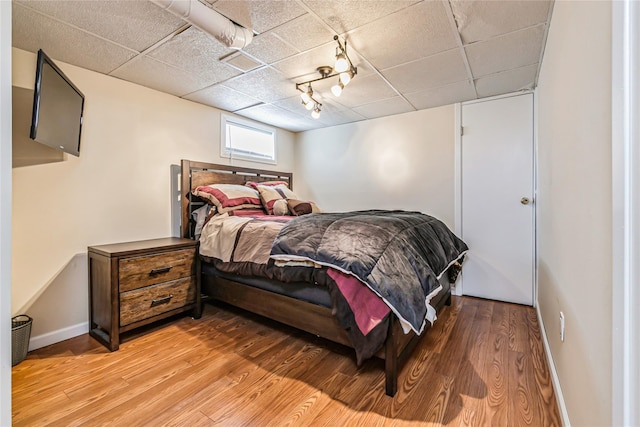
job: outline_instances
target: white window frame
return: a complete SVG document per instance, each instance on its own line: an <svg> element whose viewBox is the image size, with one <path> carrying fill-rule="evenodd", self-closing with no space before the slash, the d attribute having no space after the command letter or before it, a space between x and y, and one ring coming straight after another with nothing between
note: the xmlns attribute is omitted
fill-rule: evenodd
<svg viewBox="0 0 640 427"><path fill-rule="evenodd" d="M272 164L277 164L277 133L275 128L256 122L233 116L222 114L221 117L221 130L220 153L221 157L225 158L245 160L248 161ZM263 133L271 134L273 138L274 152L273 159L266 158L259 155L251 155L251 153L246 153L235 151L226 147L227 135L227 125L233 125Z"/></svg>

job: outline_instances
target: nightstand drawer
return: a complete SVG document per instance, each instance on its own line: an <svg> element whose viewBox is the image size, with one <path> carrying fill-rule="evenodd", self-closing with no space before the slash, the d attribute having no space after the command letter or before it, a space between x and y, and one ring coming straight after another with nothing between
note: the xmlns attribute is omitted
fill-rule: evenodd
<svg viewBox="0 0 640 427"><path fill-rule="evenodd" d="M120 293L120 326L124 326L195 302L195 277L189 277L126 292Z"/></svg>
<svg viewBox="0 0 640 427"><path fill-rule="evenodd" d="M194 274L195 270L195 250L191 249L181 250L147 256L129 258L121 259L119 263L119 291L123 292L177 279L188 277Z"/></svg>

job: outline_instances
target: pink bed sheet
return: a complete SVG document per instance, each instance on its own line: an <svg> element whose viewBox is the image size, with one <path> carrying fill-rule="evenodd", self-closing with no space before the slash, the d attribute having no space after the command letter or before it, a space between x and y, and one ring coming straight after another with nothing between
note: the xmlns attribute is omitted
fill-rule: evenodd
<svg viewBox="0 0 640 427"><path fill-rule="evenodd" d="M334 280L353 312L356 323L362 334L366 336L373 328L379 324L390 311L390 309L383 300L364 284L354 276L330 268L328 271L329 276Z"/></svg>

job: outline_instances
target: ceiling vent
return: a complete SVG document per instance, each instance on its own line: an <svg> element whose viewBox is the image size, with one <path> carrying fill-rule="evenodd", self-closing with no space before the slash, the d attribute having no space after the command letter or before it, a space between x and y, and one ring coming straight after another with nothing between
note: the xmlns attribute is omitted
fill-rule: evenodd
<svg viewBox="0 0 640 427"><path fill-rule="evenodd" d="M245 72L258 68L264 64L252 58L240 51L237 51L220 58L220 61L225 63L238 70Z"/></svg>

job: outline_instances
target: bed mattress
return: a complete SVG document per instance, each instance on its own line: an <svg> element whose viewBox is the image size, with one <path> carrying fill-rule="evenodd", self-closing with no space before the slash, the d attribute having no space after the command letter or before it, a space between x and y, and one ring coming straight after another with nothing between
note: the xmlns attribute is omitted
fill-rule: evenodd
<svg viewBox="0 0 640 427"><path fill-rule="evenodd" d="M223 272L217 269L211 264L202 262L202 274L217 277L252 286L278 294L291 297L328 308L332 308L329 292L327 288L319 285L305 282L296 282L288 283L257 277L251 277L230 273Z"/></svg>

